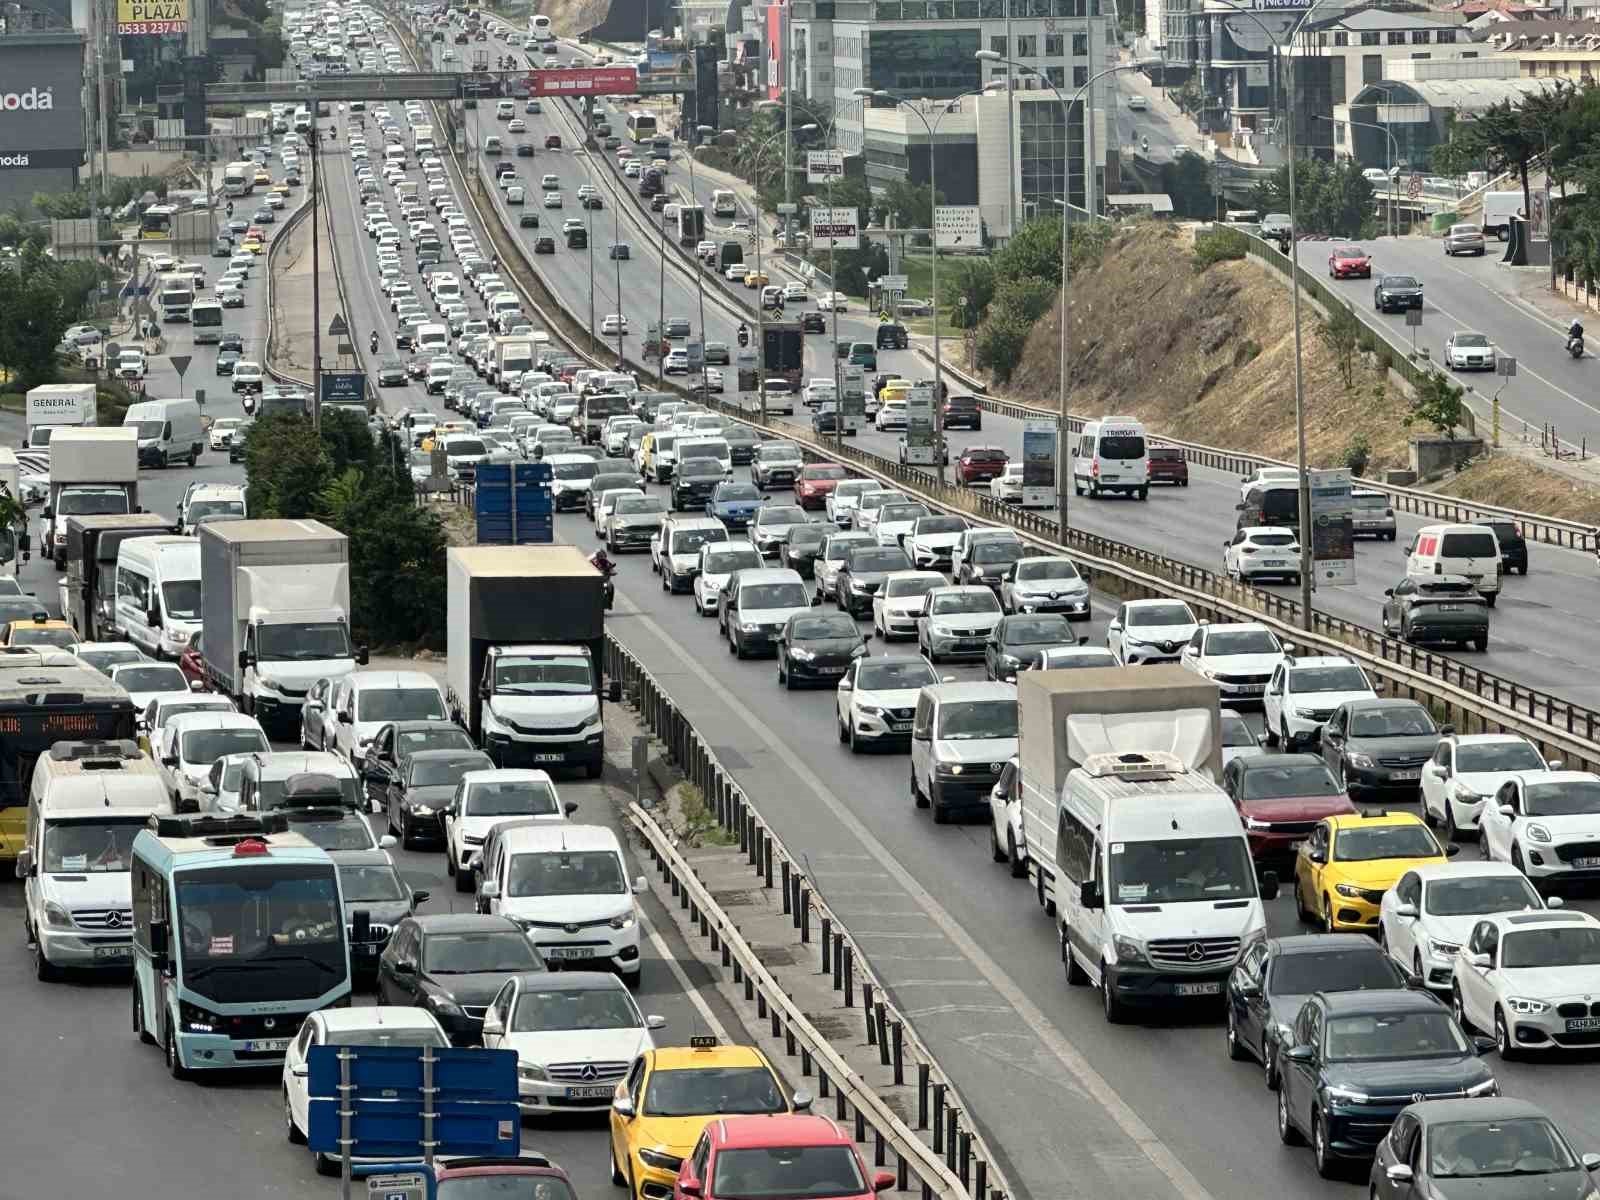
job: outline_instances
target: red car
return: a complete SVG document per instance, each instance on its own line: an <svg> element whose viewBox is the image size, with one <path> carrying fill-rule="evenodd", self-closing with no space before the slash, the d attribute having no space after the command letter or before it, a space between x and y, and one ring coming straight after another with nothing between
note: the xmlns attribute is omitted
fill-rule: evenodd
<svg viewBox="0 0 1600 1200"><path fill-rule="evenodd" d="M715 1119L707 1125L691 1155L684 1159L674 1187L674 1200L728 1200L733 1197L826 1195L832 1200L871 1200L876 1194L894 1188L897 1176L887 1171L870 1172L843 1125L810 1112L767 1116L740 1116Z"/></svg>
<svg viewBox="0 0 1600 1200"><path fill-rule="evenodd" d="M436 1200L473 1200L478 1197L541 1197L547 1200L577 1200L567 1172L539 1153L525 1152L519 1157L467 1157L438 1161L435 1166ZM510 1181L522 1177L526 1182L520 1186ZM490 1179L495 1182L471 1182Z"/></svg>
<svg viewBox="0 0 1600 1200"><path fill-rule="evenodd" d="M1003 448L989 446L969 446L961 453L956 465L956 475L959 483L967 485L986 483L1002 474L1009 461L1009 456Z"/></svg>
<svg viewBox="0 0 1600 1200"><path fill-rule="evenodd" d="M1321 759L1312 754L1266 754L1235 758L1224 768L1222 786L1235 803L1246 826L1252 856L1258 865L1275 864L1292 866L1299 843L1307 837L1317 822L1326 817L1358 811Z"/></svg>
<svg viewBox="0 0 1600 1200"><path fill-rule="evenodd" d="M802 509L813 510L824 508L826 497L833 492L838 483L848 478L848 474L842 466L830 463L814 463L803 467L795 484L796 500Z"/></svg>
<svg viewBox="0 0 1600 1200"><path fill-rule="evenodd" d="M562 144L560 134L548 134L545 140L545 147L547 150L552 149L559 150Z"/></svg>
<svg viewBox="0 0 1600 1200"><path fill-rule="evenodd" d="M1360 278L1371 279L1372 267L1370 256L1361 248L1354 246L1342 246L1334 248L1329 257L1328 262L1330 277L1337 279L1342 278Z"/></svg>
<svg viewBox="0 0 1600 1200"><path fill-rule="evenodd" d="M187 647L180 653L177 664L180 670L191 685L198 681L203 691L212 691L206 672L200 648L201 631L196 631L191 635Z"/></svg>
<svg viewBox="0 0 1600 1200"><path fill-rule="evenodd" d="M1148 451L1149 481L1153 483L1169 483L1175 486L1187 487L1189 482L1186 458L1183 451L1177 447L1151 446Z"/></svg>

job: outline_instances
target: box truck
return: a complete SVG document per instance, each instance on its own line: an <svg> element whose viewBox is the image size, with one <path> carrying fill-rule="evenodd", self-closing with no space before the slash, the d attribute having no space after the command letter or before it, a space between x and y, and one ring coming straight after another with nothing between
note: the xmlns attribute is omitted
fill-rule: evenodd
<svg viewBox="0 0 1600 1200"><path fill-rule="evenodd" d="M454 716L499 766L581 767L591 779L600 776L604 754L601 699L604 652L604 579L575 546L519 546L450 548L447 567L448 681L447 700Z"/></svg>
<svg viewBox="0 0 1600 1200"><path fill-rule="evenodd" d="M25 399L25 447L47 447L55 429L66 427L93 426L97 424L97 395L95 385L90 383L75 384L46 384L29 389Z"/></svg>
<svg viewBox="0 0 1600 1200"><path fill-rule="evenodd" d="M156 513L131 513L99 516L73 516L66 520L66 573L60 581L61 613L84 642L118 640L115 612L117 558L122 542L133 537L148 537L172 532L172 519Z"/></svg>
<svg viewBox="0 0 1600 1200"><path fill-rule="evenodd" d="M137 513L138 469L137 430L127 427L97 428L60 428L50 440L50 494L41 515L48 523L47 544L57 570L65 568L66 546L66 520L72 516Z"/></svg>
<svg viewBox="0 0 1600 1200"><path fill-rule="evenodd" d="M350 633L349 553L347 536L317 521L273 519L203 523L199 528L202 588L202 652L207 675L214 687L267 727L297 728L306 693L318 679L343 677L368 660L366 648L352 648Z"/></svg>

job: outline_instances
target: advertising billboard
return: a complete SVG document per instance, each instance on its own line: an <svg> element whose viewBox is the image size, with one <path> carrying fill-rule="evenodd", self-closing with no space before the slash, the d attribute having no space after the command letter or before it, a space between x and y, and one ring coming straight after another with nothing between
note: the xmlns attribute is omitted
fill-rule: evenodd
<svg viewBox="0 0 1600 1200"><path fill-rule="evenodd" d="M185 33L189 30L189 0L117 0L117 31L120 36Z"/></svg>
<svg viewBox="0 0 1600 1200"><path fill-rule="evenodd" d="M693 64L690 54L685 50L651 50L640 55L637 66L641 74L688 76L693 74Z"/></svg>
<svg viewBox="0 0 1600 1200"><path fill-rule="evenodd" d="M81 35L51 33L0 40L0 174L43 168L75 168L83 164L85 141L84 114L82 106L83 45Z"/></svg>
<svg viewBox="0 0 1600 1200"><path fill-rule="evenodd" d="M1353 531L1353 474L1348 468L1309 471L1310 509L1314 576L1318 584L1350 586L1355 584L1355 553Z"/></svg>
<svg viewBox="0 0 1600 1200"><path fill-rule="evenodd" d="M908 399L905 449L902 461L907 465L931 466L937 464L934 393L932 381L922 381L913 384Z"/></svg>
<svg viewBox="0 0 1600 1200"><path fill-rule="evenodd" d="M785 79L784 65L786 49L784 42L784 34L786 7L773 3L766 8L766 99L777 100L783 95Z"/></svg>
<svg viewBox="0 0 1600 1200"><path fill-rule="evenodd" d="M812 248L819 249L856 250L860 248L859 209L852 207L818 208L810 209Z"/></svg>
<svg viewBox="0 0 1600 1200"><path fill-rule="evenodd" d="M1024 422L1023 439L1023 455L1022 506L1027 507L1047 507L1057 503L1055 451L1057 438L1056 422L1048 420L1029 420Z"/></svg>
<svg viewBox="0 0 1600 1200"><path fill-rule="evenodd" d="M601 67L597 68L534 70L528 76L529 94L536 96L631 95L638 92L638 73L633 67Z"/></svg>

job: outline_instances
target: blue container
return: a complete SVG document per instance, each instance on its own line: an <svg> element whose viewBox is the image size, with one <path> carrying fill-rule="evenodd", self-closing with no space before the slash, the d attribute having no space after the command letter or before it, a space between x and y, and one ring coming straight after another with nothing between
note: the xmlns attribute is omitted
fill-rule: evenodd
<svg viewBox="0 0 1600 1200"><path fill-rule="evenodd" d="M551 488L552 468L544 463L491 461L478 465L476 476L477 540L479 544L533 544L554 542L554 506Z"/></svg>

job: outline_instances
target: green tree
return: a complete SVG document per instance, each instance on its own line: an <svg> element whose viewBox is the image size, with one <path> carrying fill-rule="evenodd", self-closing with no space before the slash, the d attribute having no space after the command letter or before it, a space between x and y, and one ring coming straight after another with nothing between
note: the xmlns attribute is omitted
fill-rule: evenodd
<svg viewBox="0 0 1600 1200"><path fill-rule="evenodd" d="M334 473L328 448L302 416L291 414L275 414L260 418L250 427L245 448L247 475L247 506L250 513L261 518L302 518L316 515L319 500Z"/></svg>
<svg viewBox="0 0 1600 1200"><path fill-rule="evenodd" d="M1212 167L1202 156L1186 149L1175 159L1160 165L1160 189L1172 199L1175 216L1215 220L1217 204Z"/></svg>
<svg viewBox="0 0 1600 1200"><path fill-rule="evenodd" d="M984 318L995 293L996 279L993 261L990 256L966 256L953 259L945 269L949 282L942 290L949 301L951 321L955 327L965 329L976 328Z"/></svg>
<svg viewBox="0 0 1600 1200"><path fill-rule="evenodd" d="M1520 106L1515 106L1508 100L1493 105L1482 111L1473 121L1463 124L1459 140L1465 142L1465 150L1481 158L1491 172L1514 171L1518 174L1524 196L1524 212L1531 212L1531 193L1529 181L1529 164L1541 151L1544 145L1544 132L1536 127L1523 113Z"/></svg>
<svg viewBox="0 0 1600 1200"><path fill-rule="evenodd" d="M988 316L976 332L975 345L978 366L991 372L998 383L1006 384L1020 362L1024 348L1031 329L1031 323L1023 319L1021 314L1011 308L997 305L992 307Z"/></svg>
<svg viewBox="0 0 1600 1200"><path fill-rule="evenodd" d="M1463 421L1465 410L1463 399L1465 389L1452 383L1447 376L1439 372L1429 372L1417 386L1417 393L1410 412L1403 418L1403 423L1408 429L1418 424L1425 425L1453 442L1457 426Z"/></svg>
<svg viewBox="0 0 1600 1200"><path fill-rule="evenodd" d="M1036 218L1021 226L1005 247L993 256L995 274L1000 279L1034 278L1047 280L1059 287L1061 279L1062 221L1057 218Z"/></svg>
<svg viewBox="0 0 1600 1200"><path fill-rule="evenodd" d="M53 380L56 369L56 352L70 320L58 286L42 255L29 250L8 266L0 267L0 365L13 373L25 388Z"/></svg>
<svg viewBox="0 0 1600 1200"><path fill-rule="evenodd" d="M1334 357L1337 369L1347 392L1353 385L1357 351L1363 327L1348 304L1338 303L1332 306L1328 316L1317 321L1316 335Z"/></svg>
<svg viewBox="0 0 1600 1200"><path fill-rule="evenodd" d="M1031 326L1048 313L1059 295L1059 284L1054 285L1042 279L1023 278L1003 281L997 288L990 310L1009 310Z"/></svg>

